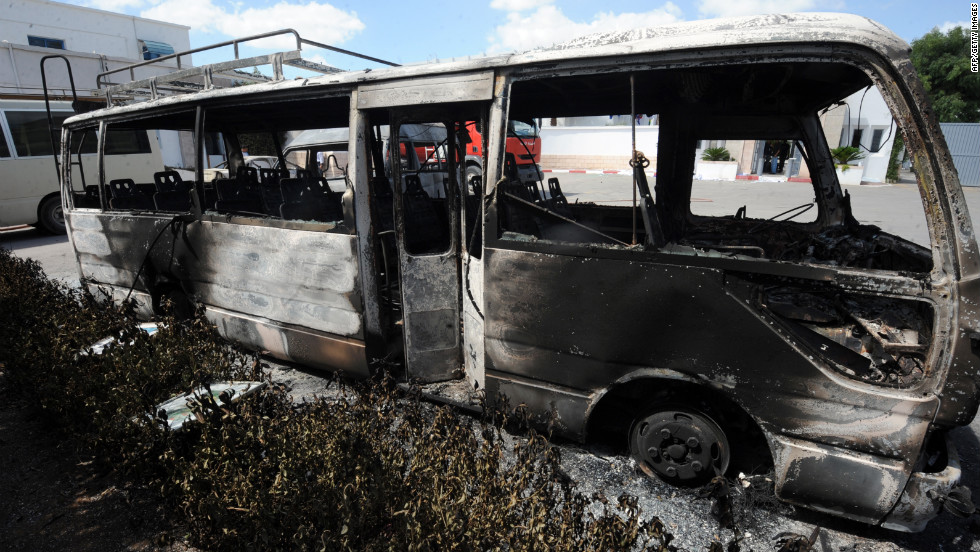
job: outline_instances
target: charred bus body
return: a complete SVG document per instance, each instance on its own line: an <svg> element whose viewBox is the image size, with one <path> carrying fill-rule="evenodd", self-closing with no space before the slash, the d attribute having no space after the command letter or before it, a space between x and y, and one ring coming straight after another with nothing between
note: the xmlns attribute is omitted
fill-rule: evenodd
<svg viewBox="0 0 980 552"><path fill-rule="evenodd" d="M947 429L970 423L978 409L978 254L966 205L939 129L908 59L908 46L879 25L855 16L812 14L709 21L590 38L549 50L433 65L387 69L154 98L151 101L112 107L66 121L63 140L87 131L103 136L115 130L178 131L196 177L191 182L161 166L154 183L134 182L123 167L100 160L99 202L63 173L63 202L83 283L118 300L132 293L151 315L163 298L201 304L227 337L274 356L367 377L378 359L397 360L398 377L424 383L447 381L525 406L580 441L607 434L628 445L644 471L678 483L696 483L730 467L756 461L772 462L778 497L816 510L900 530L921 530L938 512L960 477L955 449L946 440ZM846 96L876 86L896 119L914 160L929 243L920 245L863 223L839 184L820 116ZM506 154L508 121L657 114L660 130L657 151L622 153L634 166L635 203L569 202L558 182L523 181ZM813 189L797 210L719 216L692 213L692 174L699 139L792 141L801 150ZM251 155L277 155L288 131L334 129L343 141L308 150L305 168L257 174L242 163L242 144L252 144ZM466 122L478 121L483 133L483 178L465 178ZM329 183L314 170L315 151L336 152L332 167L343 177ZM234 177L205 182L203 167L220 150ZM255 152L261 134L270 152Z"/></svg>

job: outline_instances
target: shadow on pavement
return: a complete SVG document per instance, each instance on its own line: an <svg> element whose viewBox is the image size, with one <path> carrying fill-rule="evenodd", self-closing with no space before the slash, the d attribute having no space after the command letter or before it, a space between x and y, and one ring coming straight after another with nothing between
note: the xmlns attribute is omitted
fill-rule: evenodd
<svg viewBox="0 0 980 552"><path fill-rule="evenodd" d="M17 250L69 242L67 235L53 235L38 229L31 227L14 227L9 229L0 229L0 245L8 249L16 251Z"/></svg>

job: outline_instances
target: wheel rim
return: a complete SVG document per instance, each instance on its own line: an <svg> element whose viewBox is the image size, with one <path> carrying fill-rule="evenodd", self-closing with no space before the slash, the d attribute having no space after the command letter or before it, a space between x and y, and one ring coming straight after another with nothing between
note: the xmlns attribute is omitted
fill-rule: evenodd
<svg viewBox="0 0 980 552"><path fill-rule="evenodd" d="M683 407L663 408L638 419L631 430L630 438L632 454L647 475L655 475L671 483L690 484L702 483L727 470L730 457L729 443L721 427L705 414Z"/></svg>

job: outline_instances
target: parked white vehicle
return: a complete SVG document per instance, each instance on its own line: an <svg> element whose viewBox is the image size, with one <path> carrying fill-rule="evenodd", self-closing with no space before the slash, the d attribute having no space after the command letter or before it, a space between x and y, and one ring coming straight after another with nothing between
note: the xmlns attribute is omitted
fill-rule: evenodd
<svg viewBox="0 0 980 552"><path fill-rule="evenodd" d="M2 100L0 104L0 227L4 227L28 224L38 226L52 233L65 233L65 224L59 190L58 175L53 159L48 131L48 122L43 101L31 100ZM80 157L83 161L86 179L92 182L97 178L95 157L96 145L93 140ZM55 124L59 127L64 120L73 114L69 102L52 102L52 114Z"/></svg>
<svg viewBox="0 0 980 552"><path fill-rule="evenodd" d="M66 229L57 170L51 147L44 100L0 100L0 227L32 225L54 234L64 234ZM133 175L146 173L149 166L160 158L159 140L145 131L110 132L105 149L108 166L127 166ZM97 132L90 132L73 138L70 150L72 154L70 169L76 190L84 194L86 188L93 188L89 196L98 197L94 189L98 181ZM75 114L69 102L51 102L52 120L56 129L60 128L64 120ZM60 148L60 134L55 134L55 147Z"/></svg>
<svg viewBox="0 0 980 552"><path fill-rule="evenodd" d="M277 168L279 165L278 159L274 156L244 156L245 165L257 169L268 169ZM204 181L209 182L219 178L229 178L228 162L224 161L212 168L208 168L204 169ZM295 171L300 167L288 161L286 162L291 176L295 176Z"/></svg>

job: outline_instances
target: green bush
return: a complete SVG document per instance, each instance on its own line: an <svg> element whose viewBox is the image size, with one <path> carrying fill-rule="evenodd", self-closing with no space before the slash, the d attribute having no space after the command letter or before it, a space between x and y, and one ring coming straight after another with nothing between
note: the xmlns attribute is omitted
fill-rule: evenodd
<svg viewBox="0 0 980 552"><path fill-rule="evenodd" d="M725 147L716 147L714 148L707 148L702 152L701 161L731 161L732 159L730 152Z"/></svg>
<svg viewBox="0 0 980 552"><path fill-rule="evenodd" d="M904 142L901 133L897 133L893 142L886 171L886 182L893 183L897 183L900 177L899 172L901 161L898 155L904 151Z"/></svg>
<svg viewBox="0 0 980 552"><path fill-rule="evenodd" d="M497 426L421 402L416 394L402 392L387 380L341 388L334 397L295 405L281 385L273 384L237 403L220 405L207 395L191 403L198 420L172 432L153 418L153 406L170 396L216 380L262 378L260 365L229 347L200 314L190 322L165 321L167 326L152 337L137 329L132 312L101 304L90 295L47 280L36 262L20 260L0 249L0 338L6 345L0 352L0 365L12 388L35 399L50 420L77 444L99 454L108 465L138 476L168 501L180 515L194 544L213 550L627 550L672 550L672 537L658 519L642 520L634 497L623 496L615 504L576 493L560 469L559 452L537 433L513 440L512 455L505 456L505 438ZM99 356L86 352L88 346L106 335L121 336Z"/></svg>
<svg viewBox="0 0 980 552"><path fill-rule="evenodd" d="M831 155L837 165L846 165L854 161L857 161L864 158L866 154L860 151L859 147L847 146L840 146L831 150Z"/></svg>

